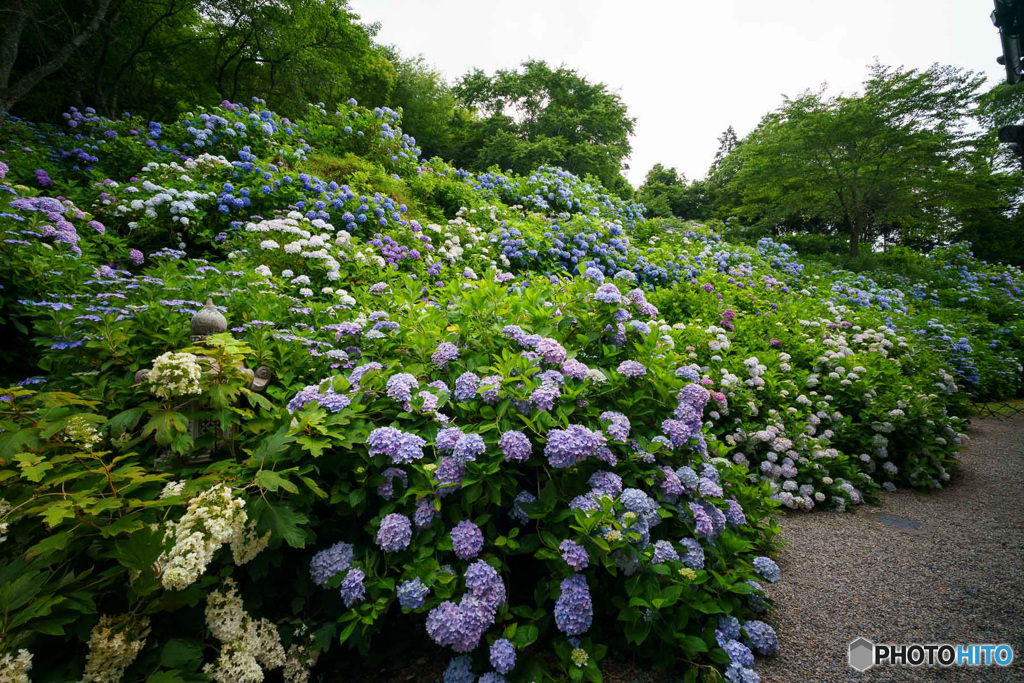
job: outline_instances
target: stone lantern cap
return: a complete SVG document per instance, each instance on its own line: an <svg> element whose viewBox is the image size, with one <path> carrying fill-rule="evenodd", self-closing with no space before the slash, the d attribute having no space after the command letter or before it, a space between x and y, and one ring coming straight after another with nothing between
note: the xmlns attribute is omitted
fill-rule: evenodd
<svg viewBox="0 0 1024 683"><path fill-rule="evenodd" d="M214 306L212 299L208 298L203 308L194 315L191 320L191 328L193 338L204 338L216 334L224 333L227 329L227 320L223 314Z"/></svg>

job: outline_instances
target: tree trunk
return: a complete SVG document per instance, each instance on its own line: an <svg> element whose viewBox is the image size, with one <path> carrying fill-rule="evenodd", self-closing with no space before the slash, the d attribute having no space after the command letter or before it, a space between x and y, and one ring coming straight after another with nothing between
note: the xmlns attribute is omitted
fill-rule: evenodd
<svg viewBox="0 0 1024 683"><path fill-rule="evenodd" d="M9 85L10 70L13 66L13 60L7 65L8 56L12 53L15 59L17 54L17 39L12 47L7 42L12 34L19 40L25 19L25 13L16 11L5 32L5 44L0 51L0 110L5 110L23 98L41 81L61 68L75 51L81 47L100 27L108 11L111 0L98 0L95 13L90 22L83 30L65 43L62 48L47 61L37 66L17 80L13 85Z"/></svg>
<svg viewBox="0 0 1024 683"><path fill-rule="evenodd" d="M856 219L850 220L850 255L852 259L859 260L860 230Z"/></svg>

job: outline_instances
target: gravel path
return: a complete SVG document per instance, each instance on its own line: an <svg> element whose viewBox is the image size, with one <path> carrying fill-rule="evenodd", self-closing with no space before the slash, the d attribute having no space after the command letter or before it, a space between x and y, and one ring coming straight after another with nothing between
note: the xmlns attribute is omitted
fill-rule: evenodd
<svg viewBox="0 0 1024 683"><path fill-rule="evenodd" d="M969 446L960 456L961 467L951 486L943 492L923 493L903 490L883 495L879 506L861 506L852 514L819 513L786 515L781 521L782 535L789 543L779 559L783 580L768 590L777 603L768 620L775 627L781 642L781 654L769 660L759 658L756 667L765 683L948 681L1024 681L1024 416L1009 421L975 420ZM1010 643L1016 656L1012 666L975 668L878 667L859 674L847 665L848 643L860 635L874 642ZM902 520L918 524L915 529Z"/></svg>

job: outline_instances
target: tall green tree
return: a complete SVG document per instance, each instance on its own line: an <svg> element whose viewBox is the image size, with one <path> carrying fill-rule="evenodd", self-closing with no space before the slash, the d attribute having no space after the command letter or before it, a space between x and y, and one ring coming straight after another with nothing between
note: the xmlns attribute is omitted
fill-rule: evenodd
<svg viewBox="0 0 1024 683"><path fill-rule="evenodd" d="M478 113L477 133L466 136L472 144L467 145L456 160L471 168L486 168L492 165L522 173L528 172L542 164L556 164L582 176L591 174L613 191L628 192L628 185L622 175L625 160L631 152L630 140L635 124L620 96L601 83L592 83L573 70L565 67L553 68L542 61L531 60L524 63L521 70L501 70L490 76L477 69L465 75L454 87L454 92L463 104Z"/></svg>
<svg viewBox="0 0 1024 683"><path fill-rule="evenodd" d="M647 174L644 183L637 192L637 198L645 207L649 216L669 217L673 216L689 220L705 218L704 193L703 181L688 182L684 174L680 173L674 168L667 168L660 164L655 164Z"/></svg>
<svg viewBox="0 0 1024 683"><path fill-rule="evenodd" d="M741 218L767 226L817 225L849 235L850 255L858 258L861 243L888 234L904 242L938 242L957 229L950 210L957 197L970 190L963 170L975 148L968 128L972 107L984 79L961 68L935 65L923 71L874 65L860 96L828 96L822 91L804 93L764 117L759 125L729 157L738 156L729 186L737 205L730 208Z"/></svg>

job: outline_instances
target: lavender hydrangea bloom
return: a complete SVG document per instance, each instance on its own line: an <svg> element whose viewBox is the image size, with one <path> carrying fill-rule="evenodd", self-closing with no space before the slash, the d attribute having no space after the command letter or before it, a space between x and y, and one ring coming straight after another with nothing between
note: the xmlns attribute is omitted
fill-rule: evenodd
<svg viewBox="0 0 1024 683"><path fill-rule="evenodd" d="M722 616L718 618L718 628L727 639L737 640L741 638L740 624L738 619L733 616Z"/></svg>
<svg viewBox="0 0 1024 683"><path fill-rule="evenodd" d="M496 672L487 672L478 678L478 683L508 683L507 678Z"/></svg>
<svg viewBox="0 0 1024 683"><path fill-rule="evenodd" d="M583 571L589 564L589 556L585 548L572 540L567 539L562 541L559 547L563 560L575 571Z"/></svg>
<svg viewBox="0 0 1024 683"><path fill-rule="evenodd" d="M773 628L765 622L757 620L751 620L744 623L743 628L747 642L756 653L766 656L770 656L776 654L779 649L779 641Z"/></svg>
<svg viewBox="0 0 1024 683"><path fill-rule="evenodd" d="M769 604L763 595L764 591L761 585L757 582L753 580L749 580L744 583L746 583L755 589L758 593L752 593L748 595L748 601L750 608L756 612L763 613L768 610Z"/></svg>
<svg viewBox="0 0 1024 683"><path fill-rule="evenodd" d="M429 383L427 387L437 390L439 392L450 393L450 389L444 381L440 380L436 380Z"/></svg>
<svg viewBox="0 0 1024 683"><path fill-rule="evenodd" d="M411 610L421 607L424 603L426 597L429 593L429 589L422 582L420 578L417 577L409 581L406 581L399 585L397 591L397 595L399 603L403 608Z"/></svg>
<svg viewBox="0 0 1024 683"><path fill-rule="evenodd" d="M467 462L476 461L476 457L484 453L486 449L483 438L478 434L464 434L457 442L454 447L452 456L456 463L463 467Z"/></svg>
<svg viewBox="0 0 1024 683"><path fill-rule="evenodd" d="M589 369L588 366L574 358L565 360L561 366L561 370L565 377L577 380L582 380L586 378Z"/></svg>
<svg viewBox="0 0 1024 683"><path fill-rule="evenodd" d="M380 525L376 539L377 545L387 552L396 552L407 548L411 542L412 532L412 525L408 518L400 514L393 513L384 517Z"/></svg>
<svg viewBox="0 0 1024 683"><path fill-rule="evenodd" d="M603 283L605 279L604 274L597 267L589 266L584 273L584 277L599 285Z"/></svg>
<svg viewBox="0 0 1024 683"><path fill-rule="evenodd" d="M464 575L465 583L471 594L481 601L484 606L495 611L505 601L506 597L505 586L498 572L489 564L482 560L477 560L468 567Z"/></svg>
<svg viewBox="0 0 1024 683"><path fill-rule="evenodd" d="M433 641L439 645L446 646L452 645L458 636L462 620L462 612L458 606L450 601L445 601L429 611L426 621L426 630Z"/></svg>
<svg viewBox="0 0 1024 683"><path fill-rule="evenodd" d="M660 540L654 543L654 550L652 560L652 564L661 564L671 560L674 561L679 559L679 555L673 546L670 541Z"/></svg>
<svg viewBox="0 0 1024 683"><path fill-rule="evenodd" d="M512 518L522 524L528 523L529 517L525 510L522 508L522 504L530 504L534 503L538 500L533 494L528 491L521 491L515 498L513 502L512 508L509 513Z"/></svg>
<svg viewBox="0 0 1024 683"><path fill-rule="evenodd" d="M595 492L602 493L614 498L622 493L623 487L621 476L609 471L598 471L593 474L587 482Z"/></svg>
<svg viewBox="0 0 1024 683"><path fill-rule="evenodd" d="M561 364L566 358L566 351L558 341L550 338L542 338L537 344L535 348L536 352L541 356L545 363L552 364Z"/></svg>
<svg viewBox="0 0 1024 683"><path fill-rule="evenodd" d="M705 557L703 549L698 540L693 538L684 538L679 542L684 548L686 552L680 556L681 562L691 569L696 570L703 569Z"/></svg>
<svg viewBox="0 0 1024 683"><path fill-rule="evenodd" d="M594 299L602 303L609 304L618 304L622 302L622 296L620 290L613 284L609 283L605 283L600 286L593 295Z"/></svg>
<svg viewBox="0 0 1024 683"><path fill-rule="evenodd" d="M383 369L383 365L376 362L370 362L353 369L349 377L350 382L354 385L358 385L365 374L372 371L379 371Z"/></svg>
<svg viewBox="0 0 1024 683"><path fill-rule="evenodd" d="M556 626L567 636L581 635L587 631L592 623L593 607L585 576L581 574L574 574L561 582L561 593L555 604L554 611Z"/></svg>
<svg viewBox="0 0 1024 683"><path fill-rule="evenodd" d="M502 378L500 375L491 375L480 380L479 388L480 390L480 397L486 405L495 405L500 397L500 389Z"/></svg>
<svg viewBox="0 0 1024 683"><path fill-rule="evenodd" d="M565 468L576 464L595 454L599 448L605 445L604 436L579 425L570 425L566 430L551 430L548 434L548 439L544 452L548 459L551 466L557 468Z"/></svg>
<svg viewBox="0 0 1024 683"><path fill-rule="evenodd" d="M730 659L732 663L738 664L743 667L752 667L754 663L754 656L750 649L745 645L734 639L727 641L723 647Z"/></svg>
<svg viewBox="0 0 1024 683"><path fill-rule="evenodd" d="M701 477L699 483L699 491L702 496L721 498L724 494L723 489L714 481L705 477Z"/></svg>
<svg viewBox="0 0 1024 683"><path fill-rule="evenodd" d="M503 674L507 673L513 669L516 662L516 653L513 644L508 640L504 638L499 638L490 648L489 655L490 663L499 673Z"/></svg>
<svg viewBox="0 0 1024 683"><path fill-rule="evenodd" d="M577 496L570 501L570 508L586 511L592 511L600 509L600 505L594 491L578 496Z"/></svg>
<svg viewBox="0 0 1024 683"><path fill-rule="evenodd" d="M443 683L475 683L476 677L472 669L472 661L469 656L464 655L452 658L443 676Z"/></svg>
<svg viewBox="0 0 1024 683"><path fill-rule="evenodd" d="M643 377L647 372L646 366L636 361L626 360L619 364L617 368L618 373L628 378L636 378Z"/></svg>
<svg viewBox="0 0 1024 683"><path fill-rule="evenodd" d="M629 419L624 415L620 413L612 411L606 411L600 414L600 421L611 423L606 426L605 430L609 436L619 441L624 441L628 440L631 427Z"/></svg>
<svg viewBox="0 0 1024 683"><path fill-rule="evenodd" d="M761 556L754 558L752 563L757 572L770 583L777 583L780 579L781 572L779 567L774 561L767 557Z"/></svg>
<svg viewBox="0 0 1024 683"><path fill-rule="evenodd" d="M725 512L725 514L728 524L734 527L737 527L746 523L746 518L741 506L735 499L728 501L729 508Z"/></svg>
<svg viewBox="0 0 1024 683"><path fill-rule="evenodd" d="M406 473L400 469L395 467L389 467L384 470L381 475L385 477L385 482L377 487L377 493L386 500L390 500L393 495L393 480L397 478L402 481L403 485L408 486L408 477Z"/></svg>
<svg viewBox="0 0 1024 683"><path fill-rule="evenodd" d="M459 350L457 346L450 342L442 342L431 356L431 360L435 366L442 370L446 368L448 364L459 356Z"/></svg>
<svg viewBox="0 0 1024 683"><path fill-rule="evenodd" d="M658 484L667 500L674 503L684 492L684 488L678 476L675 471L668 467L662 467L661 469L664 479Z"/></svg>
<svg viewBox="0 0 1024 683"><path fill-rule="evenodd" d="M145 259L143 252L137 249L131 249L129 252L129 257L133 264L137 266L142 265Z"/></svg>
<svg viewBox="0 0 1024 683"><path fill-rule="evenodd" d="M428 498L423 498L418 504L414 516L414 523L418 529L424 529L431 525L437 512L433 504L432 500Z"/></svg>
<svg viewBox="0 0 1024 683"><path fill-rule="evenodd" d="M626 488L620 496L620 502L628 511L636 513L639 515L649 515L655 513L658 507L657 503L645 492L639 489L633 488Z"/></svg>
<svg viewBox="0 0 1024 683"><path fill-rule="evenodd" d="M454 552L458 558L465 560L473 558L482 550L484 541L482 532L477 525L468 520L464 520L455 526L450 533Z"/></svg>
<svg viewBox="0 0 1024 683"><path fill-rule="evenodd" d="M476 397L476 392L480 381L478 376L471 372L465 372L456 379L455 386L454 396L457 401L464 402L470 401Z"/></svg>
<svg viewBox="0 0 1024 683"><path fill-rule="evenodd" d="M323 586L335 575L346 570L351 566L353 559L353 545L345 542L338 542L332 546L316 553L310 563L310 576L318 586Z"/></svg>
<svg viewBox="0 0 1024 683"><path fill-rule="evenodd" d="M528 437L521 431L510 430L501 435L499 443L500 448L506 459L512 461L523 461L528 460L531 454L532 447Z"/></svg>
<svg viewBox="0 0 1024 683"><path fill-rule="evenodd" d="M340 593L346 607L351 607L358 602L361 602L365 596L365 587L363 583L365 576L364 572L357 568L352 568L346 575L341 584Z"/></svg>
<svg viewBox="0 0 1024 683"><path fill-rule="evenodd" d="M690 466L682 466L676 470L676 474L682 484L687 490L692 491L696 490L699 485L699 478L695 471Z"/></svg>
<svg viewBox="0 0 1024 683"><path fill-rule="evenodd" d="M761 683L760 677L753 669L742 666L736 663L730 663L727 667L724 676L726 683Z"/></svg>
<svg viewBox="0 0 1024 683"><path fill-rule="evenodd" d="M391 455L393 464L407 464L420 459L424 456L422 448L426 444L425 440L418 436L410 433L403 433L395 450Z"/></svg>
<svg viewBox="0 0 1024 683"><path fill-rule="evenodd" d="M440 430L435 439L435 449L442 452L449 452L453 450L458 442L465 434L460 429L452 427Z"/></svg>
<svg viewBox="0 0 1024 683"><path fill-rule="evenodd" d="M561 390L558 385L550 383L544 383L533 391L530 398L536 406L539 411L550 411L561 394Z"/></svg>
<svg viewBox="0 0 1024 683"><path fill-rule="evenodd" d="M701 477L709 479L716 483L720 483L720 475L715 466L709 463L703 463L701 470Z"/></svg>
<svg viewBox="0 0 1024 683"><path fill-rule="evenodd" d="M685 366L677 368L675 375L683 378L691 382L698 382L700 379L700 367L693 365Z"/></svg>
<svg viewBox="0 0 1024 683"><path fill-rule="evenodd" d="M286 407L291 414L302 409L306 404L315 401L323 408L332 413L337 413L350 405L351 401L347 395L336 393L331 385L325 391L321 391L320 385L308 385L298 392L289 402Z"/></svg>
<svg viewBox="0 0 1024 683"><path fill-rule="evenodd" d="M435 480L441 487L438 493L440 497L444 497L455 491L460 487L464 472L464 468L456 462L454 458L450 457L444 457L441 460L434 474Z"/></svg>
<svg viewBox="0 0 1024 683"><path fill-rule="evenodd" d="M397 373L389 378L386 385L387 395L391 398L398 401L406 402L410 400L412 395L412 390L418 388L419 384L417 379L412 375L408 373Z"/></svg>

